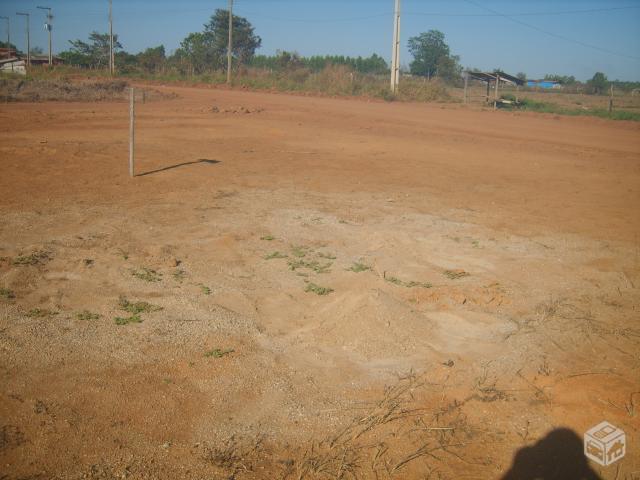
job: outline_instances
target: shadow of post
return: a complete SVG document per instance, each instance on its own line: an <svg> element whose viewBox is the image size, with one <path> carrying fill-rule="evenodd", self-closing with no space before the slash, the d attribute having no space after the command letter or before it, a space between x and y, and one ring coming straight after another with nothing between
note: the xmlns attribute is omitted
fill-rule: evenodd
<svg viewBox="0 0 640 480"><path fill-rule="evenodd" d="M551 431L543 438L531 446L523 447L515 454L512 466L500 480L603 480L590 466L584 453L582 439L572 430L565 428L559 428Z"/></svg>
<svg viewBox="0 0 640 480"><path fill-rule="evenodd" d="M216 164L221 162L219 160L203 159L198 159L198 160L177 164L150 171L144 172L145 173L136 174L137 177L149 175L162 172L181 167L190 165L199 164Z"/></svg>

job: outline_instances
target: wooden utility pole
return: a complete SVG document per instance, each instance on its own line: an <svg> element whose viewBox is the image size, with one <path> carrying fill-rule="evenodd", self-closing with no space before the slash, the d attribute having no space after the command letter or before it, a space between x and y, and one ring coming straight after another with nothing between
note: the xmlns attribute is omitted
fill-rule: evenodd
<svg viewBox="0 0 640 480"><path fill-rule="evenodd" d="M27 44L26 42L27 48L27 66L31 66L30 45L30 25L29 13L25 13L17 12L16 15L23 16L25 16L26 20L26 36Z"/></svg>
<svg viewBox="0 0 640 480"><path fill-rule="evenodd" d="M134 87L130 87L130 130L129 153L129 171L130 177L134 178L134 159L135 137L135 94Z"/></svg>
<svg viewBox="0 0 640 480"><path fill-rule="evenodd" d="M49 48L49 57L48 62L51 67L52 63L52 23L53 17L51 11L51 7L46 7L38 6L37 9L47 10L47 21L45 24L45 28L48 32Z"/></svg>
<svg viewBox="0 0 640 480"><path fill-rule="evenodd" d="M233 22L233 0L229 0L228 15L229 13L228 34L228 41L227 64L227 83L230 84L231 82L232 57L232 44Z"/></svg>
<svg viewBox="0 0 640 480"><path fill-rule="evenodd" d="M109 0L109 24L110 30L109 34L110 38L110 46L109 61L110 75L113 76L115 71L114 58L114 45L113 28L112 5L112 0Z"/></svg>
<svg viewBox="0 0 640 480"><path fill-rule="evenodd" d="M392 55L391 66L391 79L390 84L392 93L396 93L399 85L400 57L400 0L395 0L394 26Z"/></svg>
<svg viewBox="0 0 640 480"><path fill-rule="evenodd" d="M499 84L500 78L500 76L497 72L496 74L495 85L494 106L494 110L496 110L497 109L498 99Z"/></svg>

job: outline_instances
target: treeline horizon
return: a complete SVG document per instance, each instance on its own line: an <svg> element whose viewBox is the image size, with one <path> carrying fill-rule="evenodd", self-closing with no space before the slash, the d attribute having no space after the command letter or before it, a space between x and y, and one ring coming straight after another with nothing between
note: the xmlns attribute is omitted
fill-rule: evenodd
<svg viewBox="0 0 640 480"><path fill-rule="evenodd" d="M192 76L218 73L226 70L229 15L226 9L216 9L202 31L188 34L173 53L168 55L163 45L148 48L136 54L127 52L119 41L117 34L113 36L115 65L117 72L126 75L167 75ZM357 74L378 76L391 73L386 59L374 52L369 56L321 55L303 56L295 51L277 50L274 55L255 54L262 44L262 38L256 34L254 28L246 18L232 15L233 35L232 67L237 73L250 68L264 70L281 75L288 72L317 73L329 67L341 67ZM408 39L408 46L413 59L407 67L400 68L403 74L429 79L436 78L448 84L460 86L463 70L482 71L476 68L463 68L460 63L460 57L451 53L444 34L437 30L430 30ZM88 42L78 39L69 41L70 48L57 54L67 65L92 69L108 69L110 53L110 34L94 31L89 34ZM584 88L592 93L604 94L611 84L617 89L627 91L640 88L640 81L609 80L603 72L596 72L592 78L584 82L577 80L574 76L547 74L541 79L557 81L569 90ZM0 41L0 47L11 48L19 51L15 45ZM525 73L519 72L515 75L524 80L531 78ZM42 54L42 49L34 46L32 53Z"/></svg>

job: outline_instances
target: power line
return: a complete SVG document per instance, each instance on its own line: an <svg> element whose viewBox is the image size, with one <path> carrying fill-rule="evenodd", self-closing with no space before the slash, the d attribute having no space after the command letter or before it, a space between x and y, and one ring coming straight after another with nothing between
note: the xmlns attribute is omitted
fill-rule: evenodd
<svg viewBox="0 0 640 480"><path fill-rule="evenodd" d="M624 54L593 45L543 29L534 25L525 22L512 17L512 15L503 14L478 3L473 0L463 0L477 7L491 12L497 16L499 16L518 24L553 37L589 48L613 55L640 61L640 57L635 57L630 55Z"/></svg>
<svg viewBox="0 0 640 480"><path fill-rule="evenodd" d="M590 9L557 11L535 12L528 12L512 13L507 15L514 17L523 16L545 16L568 15L576 14L599 13L609 12L633 9L640 9L640 6L625 6L621 7L613 7ZM483 14L477 13L434 13L406 12L412 15L449 17L502 17L506 14L491 11L495 13L487 13Z"/></svg>
<svg viewBox="0 0 640 480"><path fill-rule="evenodd" d="M374 18L387 17L389 13L384 13L353 17L337 18L312 19L308 18L288 18L265 15L260 14L241 9L244 15L265 19L287 22L316 23L326 23L356 21L365 20ZM516 17L521 16L553 16L568 15L611 12L628 10L633 9L640 9L640 5L635 6L629 6L586 9L555 11L527 12L508 14L510 16ZM435 12L418 12L406 10L404 14L411 15L438 17L499 17L503 17L507 15L492 10L491 13L457 13Z"/></svg>
<svg viewBox="0 0 640 480"><path fill-rule="evenodd" d="M363 16L359 16L339 18L326 18L322 19L304 18L289 18L265 15L235 8L238 12L258 18L280 21L310 23L324 23L357 21L377 18L388 17L389 13L382 13ZM529 12L511 13L507 15L511 17L530 16L554 16L578 14L601 13L640 9L640 5L636 6L628 6L573 10ZM464 18L469 17L503 17L508 14L496 13L458 13L436 12L421 12L406 10L405 14L412 15L438 17L460 17ZM166 14L203 13L212 12L212 8L198 8L188 9L155 9L150 11L146 11L145 16L154 16ZM75 14L65 15L69 18L83 18L87 16L103 16L104 12L88 12L81 14ZM131 10L123 9L121 14L132 15L140 13L140 10Z"/></svg>
<svg viewBox="0 0 640 480"><path fill-rule="evenodd" d="M257 14L240 9L239 13L241 13L246 16L251 16L252 18L256 18L279 21L286 22L313 23L326 23L345 22L366 20L375 18L388 17L388 13L370 15L366 16L353 17L320 19L298 18L287 18L270 16Z"/></svg>

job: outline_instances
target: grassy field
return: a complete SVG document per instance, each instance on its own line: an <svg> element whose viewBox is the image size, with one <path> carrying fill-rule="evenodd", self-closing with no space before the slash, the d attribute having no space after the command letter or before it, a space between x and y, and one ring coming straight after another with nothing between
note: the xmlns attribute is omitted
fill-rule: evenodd
<svg viewBox="0 0 640 480"><path fill-rule="evenodd" d="M518 90L514 87L501 87L500 97L512 100L516 98L522 103L521 110L564 115L579 116L594 116L616 120L627 120L640 121L640 96L622 92L615 92L613 99L613 111L609 114L609 96L578 93L567 93L555 90L551 91L535 90L526 88ZM486 86L474 85L468 89L469 105L481 106L486 105L484 100L486 93ZM462 88L449 88L448 93L459 102L463 100L464 92ZM490 93L491 101L494 94L492 89Z"/></svg>
<svg viewBox="0 0 640 480"><path fill-rule="evenodd" d="M242 68L233 79L233 87L254 90L341 97L361 97L391 101L404 101L458 103L463 103L463 88L446 84L439 80L427 81L421 78L404 77L396 94L389 93L387 76L360 74L344 66L330 66L316 73L304 68L283 72L254 68ZM509 99L517 98L521 101L520 110L571 116L593 116L618 120L640 121L640 96L620 91L614 93L613 111L609 113L609 96L526 89L518 91L513 87L505 86L501 90L501 97ZM223 85L227 82L224 72L187 76L174 73L160 74L143 74L139 73L119 74L118 79L149 81L182 85ZM109 79L107 71L79 69L65 66L58 66L52 69L34 68L26 79L41 81L80 79ZM27 91L20 94L27 100L49 99L66 94L73 96L75 92L68 92L69 87L51 84L52 94L45 92L49 88L46 83L34 89L45 90L40 94ZM486 91L484 85L476 84L469 88L469 105L473 107L484 107ZM6 92L12 83L0 80L0 99L16 99L17 95ZM492 100L494 92L489 92ZM112 87L124 85L120 83ZM105 96L104 92L97 96Z"/></svg>

